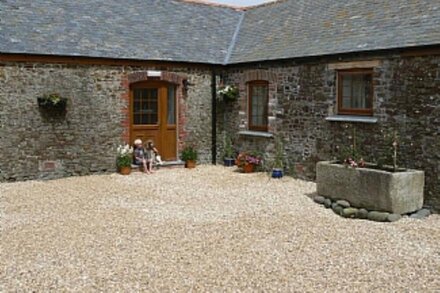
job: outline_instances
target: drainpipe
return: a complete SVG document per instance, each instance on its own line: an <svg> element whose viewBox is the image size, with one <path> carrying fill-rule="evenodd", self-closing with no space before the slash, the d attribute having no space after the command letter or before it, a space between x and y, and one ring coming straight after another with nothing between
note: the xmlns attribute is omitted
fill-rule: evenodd
<svg viewBox="0 0 440 293"><path fill-rule="evenodd" d="M216 94L217 90L216 87L216 74L214 68L212 71L212 82L211 86L212 100L212 114L211 112L212 120L212 164L216 166L217 148L217 114L217 109Z"/></svg>

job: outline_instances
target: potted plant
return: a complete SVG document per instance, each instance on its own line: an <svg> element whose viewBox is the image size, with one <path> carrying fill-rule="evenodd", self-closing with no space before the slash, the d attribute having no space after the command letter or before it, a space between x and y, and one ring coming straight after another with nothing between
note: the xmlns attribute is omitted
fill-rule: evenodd
<svg viewBox="0 0 440 293"><path fill-rule="evenodd" d="M275 141L275 155L274 162L272 170L272 178L282 178L283 176L283 158L284 160L283 153L283 144L281 138L277 137Z"/></svg>
<svg viewBox="0 0 440 293"><path fill-rule="evenodd" d="M250 173L254 172L255 168L261 165L263 162L262 156L259 153L255 152L243 152L238 155L236 162L237 166L242 169L244 173Z"/></svg>
<svg viewBox="0 0 440 293"><path fill-rule="evenodd" d="M197 151L193 145L189 145L185 147L182 152L181 157L182 160L185 161L185 167L191 169L196 167L196 162L198 155Z"/></svg>
<svg viewBox="0 0 440 293"><path fill-rule="evenodd" d="M217 92L218 95L223 98L224 101L235 101L237 98L239 94L239 91L237 87L233 85L229 85L225 86L222 86Z"/></svg>
<svg viewBox="0 0 440 293"><path fill-rule="evenodd" d="M342 199L348 201L353 207L364 208L370 210L400 214L404 214L416 211L422 208L423 204L424 172L423 171L401 168L397 166L397 155L399 143L395 134L391 142L386 142L386 148L391 150L385 161L394 164L389 166L380 164L366 163L361 156L356 144L356 131L353 129L352 143L350 147L344 148L338 161L330 161L318 162L316 168L317 192L321 195L335 200Z"/></svg>
<svg viewBox="0 0 440 293"><path fill-rule="evenodd" d="M235 166L234 165L235 161L234 156L234 151L233 149L231 140L229 136L225 135L224 144L224 153L223 157L224 161L224 166L229 167Z"/></svg>
<svg viewBox="0 0 440 293"><path fill-rule="evenodd" d="M56 93L50 93L52 94L47 94L37 98L38 104L40 108L49 110L53 110L64 111L66 108L67 103L67 99L63 97Z"/></svg>
<svg viewBox="0 0 440 293"><path fill-rule="evenodd" d="M127 145L122 145L118 146L117 151L117 157L116 162L119 173L123 175L127 175L131 173L131 164L133 160L133 149L130 145L126 144Z"/></svg>

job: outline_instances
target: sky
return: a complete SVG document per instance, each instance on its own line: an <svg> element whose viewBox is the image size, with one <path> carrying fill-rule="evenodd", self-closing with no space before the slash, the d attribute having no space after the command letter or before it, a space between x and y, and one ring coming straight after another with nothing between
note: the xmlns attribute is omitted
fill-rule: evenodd
<svg viewBox="0 0 440 293"><path fill-rule="evenodd" d="M247 6L260 4L275 1L273 0L206 0L204 1L210 2L222 4L226 4L238 6Z"/></svg>

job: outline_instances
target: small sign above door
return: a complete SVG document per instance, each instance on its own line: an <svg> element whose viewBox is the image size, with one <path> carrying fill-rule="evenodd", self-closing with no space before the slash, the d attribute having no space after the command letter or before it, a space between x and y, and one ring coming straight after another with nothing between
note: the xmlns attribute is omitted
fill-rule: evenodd
<svg viewBox="0 0 440 293"><path fill-rule="evenodd" d="M162 73L163 72L159 71L148 70L147 72L147 76L150 77L161 77Z"/></svg>

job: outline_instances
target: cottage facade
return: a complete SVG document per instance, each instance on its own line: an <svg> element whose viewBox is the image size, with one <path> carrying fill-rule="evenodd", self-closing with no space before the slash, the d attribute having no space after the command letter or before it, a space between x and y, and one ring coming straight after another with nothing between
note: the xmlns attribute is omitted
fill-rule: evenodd
<svg viewBox="0 0 440 293"><path fill-rule="evenodd" d="M209 5L187 1L161 0L132 0L123 2L98 0L85 3L50 1L32 1L28 3L0 2L0 181L8 181L69 176L113 171L115 167L114 154L116 145L139 138L153 138L166 160L177 160L184 143L197 143L202 163L221 160L223 136L230 135L238 149L255 149L265 152L269 160L273 153L274 137L283 137L287 172L299 178L314 179L316 161L337 158L342 148L356 142L368 160L377 161L389 148L389 135L399 135L399 163L407 167L422 169L426 172L425 204L440 209L440 6L434 1L391 1L384 3L354 0L325 3L321 1L284 1L243 9ZM61 115L51 115L38 107L37 96L55 92L68 99L67 111ZM224 102L215 95L218 87L225 84L237 85L240 92L237 102Z"/></svg>

